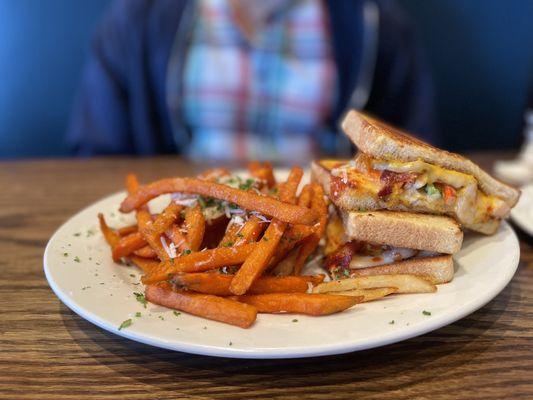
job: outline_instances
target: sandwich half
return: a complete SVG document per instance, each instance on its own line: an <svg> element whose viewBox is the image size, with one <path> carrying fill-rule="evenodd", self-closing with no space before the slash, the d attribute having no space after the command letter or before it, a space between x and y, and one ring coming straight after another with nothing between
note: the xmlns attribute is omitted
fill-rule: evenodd
<svg viewBox="0 0 533 400"><path fill-rule="evenodd" d="M361 276L391 274L410 274L423 276L435 284L446 283L453 279L454 271L452 255L461 249L463 234L458 224L449 217L402 212L384 211L362 212L343 212L332 208L326 232L326 241L324 266L334 280Z"/></svg>
<svg viewBox="0 0 533 400"><path fill-rule="evenodd" d="M351 110L346 116L342 124L343 130L357 147L359 151L355 159L346 161L330 160L315 161L312 165L313 180L320 182L333 203L343 211L378 210L407 211L449 216L455 219L463 226L469 229L486 234L492 234L496 232L502 219L508 217L511 209L517 202L520 194L518 190L495 179L471 161L459 155L438 149L384 123L359 112Z"/></svg>

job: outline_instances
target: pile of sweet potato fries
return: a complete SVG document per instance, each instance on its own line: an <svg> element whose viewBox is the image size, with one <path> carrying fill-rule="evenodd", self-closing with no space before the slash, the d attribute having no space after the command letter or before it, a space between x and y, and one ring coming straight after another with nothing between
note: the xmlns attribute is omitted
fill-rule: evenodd
<svg viewBox="0 0 533 400"><path fill-rule="evenodd" d="M135 175L127 175L126 182L128 195L121 205L120 211L126 213L135 211L138 224L114 230L109 227L101 213L99 217L101 230L112 251L114 262L131 262L143 270L142 282L146 285L145 297L150 302L206 318L246 328L253 324L258 313L296 313L319 316L340 312L364 300L363 296L309 293L311 288L323 281L324 275L304 276L300 275L306 262L315 252L325 230L328 216L327 206L322 187L314 183L306 184L298 195L298 189L303 173L299 167L292 168L286 182L276 182L271 164L254 162L248 166L251 178L245 179L233 176L225 169L208 170L194 178L170 178L140 186ZM172 200L160 214L151 214L147 205L150 200L164 194L171 194Z"/></svg>

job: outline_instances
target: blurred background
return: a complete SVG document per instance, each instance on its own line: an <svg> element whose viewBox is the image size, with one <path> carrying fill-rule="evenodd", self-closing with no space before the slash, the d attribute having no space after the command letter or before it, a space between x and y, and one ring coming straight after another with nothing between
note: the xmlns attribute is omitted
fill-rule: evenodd
<svg viewBox="0 0 533 400"><path fill-rule="evenodd" d="M476 1L454 0L398 0L416 29L427 57L434 82L437 126L442 138L441 146L456 151L468 151L482 149L517 149L522 141L523 117L529 91L533 84L533 1L519 0L492 0ZM89 49L91 37L99 20L109 5L110 0L0 0L0 158L51 157L69 155L69 149L65 142L68 121Z"/></svg>

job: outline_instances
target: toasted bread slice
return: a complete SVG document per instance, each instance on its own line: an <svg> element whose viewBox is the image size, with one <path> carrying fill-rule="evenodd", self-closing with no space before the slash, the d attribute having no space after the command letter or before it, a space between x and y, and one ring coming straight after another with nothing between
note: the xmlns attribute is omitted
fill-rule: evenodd
<svg viewBox="0 0 533 400"><path fill-rule="evenodd" d="M355 110L350 110L342 121L342 128L359 150L375 158L405 162L420 160L448 169L465 173L475 177L481 190L488 195L495 196L505 201L511 208L518 202L520 191L494 178L470 160L457 154L438 149L409 135L402 131Z"/></svg>
<svg viewBox="0 0 533 400"><path fill-rule="evenodd" d="M345 233L350 240L355 240L398 247L448 254L454 254L460 250L463 239L463 234L458 224L450 217L405 212L383 211L374 211L370 212L343 212L342 216Z"/></svg>
<svg viewBox="0 0 533 400"><path fill-rule="evenodd" d="M350 277L372 276L377 275L400 274L409 274L422 276L430 281L434 284L440 284L448 282L452 280L454 275L454 266L452 256L448 255L441 255L443 256L413 258L398 262L374 267L355 269L350 271Z"/></svg>
<svg viewBox="0 0 533 400"><path fill-rule="evenodd" d="M434 210L429 204L412 202L409 204L404 204L400 202L395 203L391 203L384 200L370 192L363 191L347 186L341 191L337 193L331 193L331 170L343 164L343 161L335 160L320 160L312 163L311 168L312 179L323 186L326 194L337 207L344 211L357 211L382 210L399 211L423 213L442 215L442 213ZM482 233L490 235L495 233L498 229L500 223L500 219L490 219L481 223L473 223L467 224L463 221L458 221L466 228ZM452 213L448 215L457 219L456 214Z"/></svg>

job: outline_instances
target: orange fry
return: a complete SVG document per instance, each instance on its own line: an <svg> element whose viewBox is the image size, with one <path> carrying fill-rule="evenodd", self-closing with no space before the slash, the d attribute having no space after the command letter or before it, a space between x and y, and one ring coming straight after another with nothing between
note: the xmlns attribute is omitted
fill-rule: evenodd
<svg viewBox="0 0 533 400"><path fill-rule="evenodd" d="M136 232L138 231L138 229L137 225L132 225L134 226L129 226L117 229L117 234L118 232L119 236L123 237Z"/></svg>
<svg viewBox="0 0 533 400"><path fill-rule="evenodd" d="M248 169L253 177L260 180L265 181L269 189L273 188L276 184L276 181L273 172L272 166L270 162L265 162L261 163L257 161L248 163Z"/></svg>
<svg viewBox="0 0 533 400"><path fill-rule="evenodd" d="M147 243L143 237L140 232L137 232L121 238L118 242L113 249L113 261L119 261L121 258L129 255L135 251L144 247Z"/></svg>
<svg viewBox="0 0 533 400"><path fill-rule="evenodd" d="M135 193L129 195L122 203L120 209L123 212L129 212L140 207L145 204L150 200L162 194L180 192L197 194L212 197L236 204L245 209L257 211L268 216L274 217L285 222L312 225L318 217L314 211L300 206L277 200L271 197L260 195L252 191L245 191L233 188L229 186L203 180L191 178L171 178L158 181L142 187Z"/></svg>
<svg viewBox="0 0 533 400"><path fill-rule="evenodd" d="M313 276L294 276L278 277L264 276L257 279L250 288L249 293L255 294L262 293L288 293L297 292L306 293L309 287L308 284L317 285L323 281L325 275L315 275ZM179 274L174 277L176 284L197 292L222 296L230 296L232 294L229 288L233 275L224 275L216 273L191 273L189 274Z"/></svg>
<svg viewBox="0 0 533 400"><path fill-rule="evenodd" d="M185 312L197 316L237 326L243 328L248 328L256 321L257 311L253 306L216 296L173 290L167 285L148 285L145 290L145 296L147 300L153 303Z"/></svg>
<svg viewBox="0 0 533 400"><path fill-rule="evenodd" d="M110 246L112 249L117 245L120 240L120 239L119 235L110 228L109 227L106 222L104 217L103 214L99 213L98 216L101 231L106 241Z"/></svg>
<svg viewBox="0 0 533 400"><path fill-rule="evenodd" d="M323 295L300 293L272 293L268 294L264 294L237 296L235 298L239 301L256 307L259 313L294 313L318 316L327 315L343 311L363 301L364 296L354 296L354 297L338 295Z"/></svg>
<svg viewBox="0 0 533 400"><path fill-rule="evenodd" d="M205 218L200 207L197 203L194 207L190 207L186 210L185 215L185 223L187 231L187 243L189 244L190 250L194 251L198 251L202 243L205 231Z"/></svg>
<svg viewBox="0 0 533 400"><path fill-rule="evenodd" d="M280 241L275 253L270 261L269 266L272 267L279 263L283 259L284 259L291 250L298 245L305 241L305 239L312 235L315 231L312 227L304 225L289 225Z"/></svg>
<svg viewBox="0 0 533 400"><path fill-rule="evenodd" d="M201 272L222 267L241 264L252 252L258 244L254 243L233 247L223 247L197 252L195 252L162 262L157 268L151 271L151 273L143 277L143 283L149 284L165 280L174 274L185 272Z"/></svg>
<svg viewBox="0 0 533 400"><path fill-rule="evenodd" d="M131 262L143 270L144 273L148 273L159 265L159 262L155 260L136 256L131 256L130 258Z"/></svg>
<svg viewBox="0 0 533 400"><path fill-rule="evenodd" d="M230 288L231 292L237 295L241 295L247 292L247 291L253 283L262 273L266 269L287 226L286 222L275 219L273 219L253 253L248 257L234 277L231 283ZM285 201L293 199L302 176L304 172L299 168L293 167L287 180L283 185L280 191L280 198Z"/></svg>
<svg viewBox="0 0 533 400"><path fill-rule="evenodd" d="M312 187L313 194L311 200L311 208L319 214L319 221L317 225L317 228L313 235L309 237L301 247L295 262L293 274L298 275L300 274L307 259L316 249L320 241L324 234L327 222L328 212L326 203L324 199L324 192L322 186L314 183Z"/></svg>
<svg viewBox="0 0 533 400"><path fill-rule="evenodd" d="M190 247L185 236L182 232L180 227L176 224L173 224L170 229L169 228L166 232L167 235L175 245L179 252L184 252L182 251L190 250Z"/></svg>
<svg viewBox="0 0 533 400"><path fill-rule="evenodd" d="M171 201L168 206L164 209L162 213L158 214L154 220L152 226L152 233L157 236L162 234L171 227L178 217L183 207Z"/></svg>
<svg viewBox="0 0 533 400"><path fill-rule="evenodd" d="M311 184L306 184L303 188L298 198L298 200L297 204L304 207L309 207L310 205L312 192L312 188Z"/></svg>
<svg viewBox="0 0 533 400"><path fill-rule="evenodd" d="M147 245L135 251L132 253L136 256L144 258L157 258L157 253L149 246Z"/></svg>
<svg viewBox="0 0 533 400"><path fill-rule="evenodd" d="M266 224L257 217L251 216L246 222L239 231L235 234L236 238L235 244L238 245L245 243L255 242L263 231Z"/></svg>

